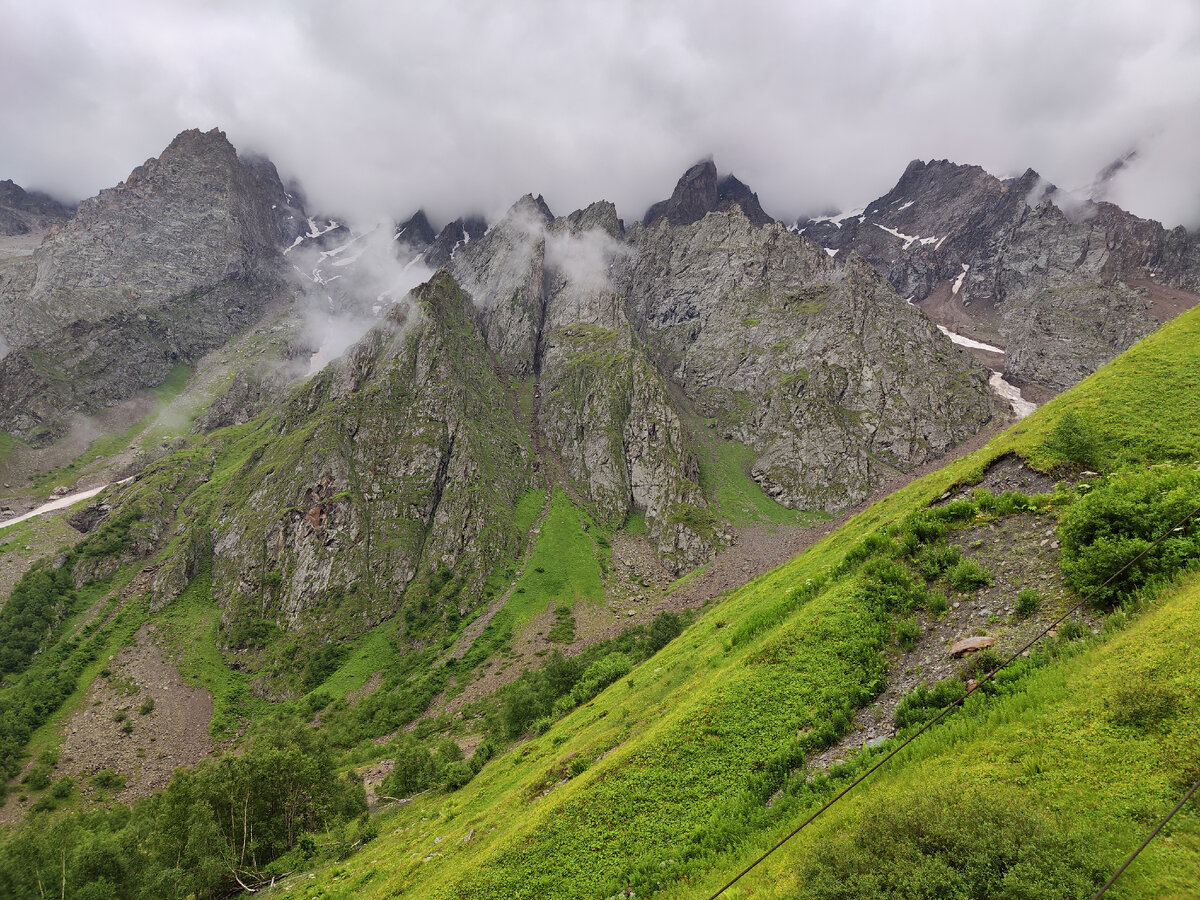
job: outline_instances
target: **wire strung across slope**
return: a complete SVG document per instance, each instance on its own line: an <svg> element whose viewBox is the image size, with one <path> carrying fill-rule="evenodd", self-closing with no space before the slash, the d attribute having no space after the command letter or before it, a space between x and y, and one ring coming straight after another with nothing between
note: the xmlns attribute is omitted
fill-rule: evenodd
<svg viewBox="0 0 1200 900"><path fill-rule="evenodd" d="M1114 874L1093 896L1092 900L1102 897L1137 857L1143 851L1174 816L1186 803L1200 787L1199 779L1176 805L1156 826L1137 849L1130 855Z"/></svg>
<svg viewBox="0 0 1200 900"><path fill-rule="evenodd" d="M715 900L773 854L826 811L866 780L872 774L965 701L998 673L1013 662L1072 615L1086 606L1088 602L1123 573L1190 520L1200 514L1199 505L1166 531L1102 583L997 666L981 678L963 695L948 705L932 719L898 745L860 776L711 895L707 900ZM1197 788L1193 787L1177 807L1143 843L1144 848ZM1109 882L1113 883L1142 849L1140 847ZM1107 884L1095 897L1100 896L1108 888Z"/></svg>

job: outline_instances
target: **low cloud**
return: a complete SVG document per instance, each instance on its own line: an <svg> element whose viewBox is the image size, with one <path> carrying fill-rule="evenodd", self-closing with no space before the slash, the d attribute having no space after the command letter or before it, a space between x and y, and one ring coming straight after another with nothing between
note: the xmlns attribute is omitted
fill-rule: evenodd
<svg viewBox="0 0 1200 900"><path fill-rule="evenodd" d="M287 253L296 277L304 288L306 302L304 336L306 343L316 349L310 371L316 371L338 357L383 317L392 306L403 301L411 290L431 278L434 273L405 247L396 245L392 223L386 221L358 233L352 228L350 235L322 243L302 243Z"/></svg>
<svg viewBox="0 0 1200 900"><path fill-rule="evenodd" d="M304 0L212 1L201 4L0 0L0 81L9 86L1 101L0 176L72 199L115 183L186 127L223 127L240 149L262 151L304 183L314 209L343 210L360 220L404 216L421 206L440 222L474 210L503 208L527 191L543 193L553 208L567 210L609 198L628 222L669 193L680 172L707 154L755 188L767 212L779 217L861 205L888 190L911 158L946 158L980 165L1004 178L1031 166L1068 191L1090 185L1095 173L1136 145L1140 156L1112 185L1112 197L1136 212L1173 224L1200 219L1200 169L1192 162L1200 107L1200 7L1190 0L1114 0L1108 3L973 0L791 5L752 0L733 9L717 0L609 0L565 4L542 0L386 5L359 0L333 4Z"/></svg>

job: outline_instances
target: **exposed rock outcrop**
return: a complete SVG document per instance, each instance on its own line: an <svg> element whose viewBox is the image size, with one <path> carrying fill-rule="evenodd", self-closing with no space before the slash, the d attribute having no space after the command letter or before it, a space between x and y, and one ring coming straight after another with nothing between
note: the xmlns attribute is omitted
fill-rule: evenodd
<svg viewBox="0 0 1200 900"><path fill-rule="evenodd" d="M257 319L270 300L288 289L281 277L278 249L296 232L303 217L291 207L273 166L263 159L240 159L222 132L182 132L160 156L135 169L125 182L81 203L73 218L27 260L0 271L0 336L11 352L0 362L0 428L41 444L61 434L72 413L98 411L162 381L177 363L193 361Z"/></svg>
<svg viewBox="0 0 1200 900"><path fill-rule="evenodd" d="M761 453L752 473L769 495L792 507L840 509L858 502L893 468L909 470L973 434L994 415L984 369L940 334L920 312L907 305L871 267L853 255L845 264L834 263L818 246L778 225L755 226L737 207L687 226L669 227L664 220L636 234L636 250L622 276L632 317L688 399L725 436L753 447Z"/></svg>
<svg viewBox="0 0 1200 900"><path fill-rule="evenodd" d="M1200 246L1182 227L1168 231L1158 223L1140 219L1108 203L1079 200L1066 195L1031 170L1003 182L978 167L920 160L911 162L896 186L857 215L813 219L798 223L803 233L838 254L857 251L883 272L898 292L922 306L937 322L965 335L1006 349L1005 373L1015 382L1036 384L1053 392L1069 387L1200 298Z"/></svg>
<svg viewBox="0 0 1200 900"><path fill-rule="evenodd" d="M70 218L74 208L38 191L26 191L11 180L2 180L0 184L0 235L22 235L45 230Z"/></svg>

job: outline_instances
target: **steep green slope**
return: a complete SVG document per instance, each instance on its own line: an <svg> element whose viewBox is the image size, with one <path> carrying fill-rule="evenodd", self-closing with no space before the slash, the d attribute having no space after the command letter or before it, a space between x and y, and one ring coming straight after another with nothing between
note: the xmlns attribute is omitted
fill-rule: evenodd
<svg viewBox="0 0 1200 900"><path fill-rule="evenodd" d="M417 798L384 822L380 839L348 864L287 887L288 895L465 897L518 896L608 897L634 884L639 897L662 883L667 896L696 896L723 879L832 792L837 782L790 775L807 753L828 741L821 731L873 697L886 670L891 621L863 602L864 571L838 567L851 547L935 500L955 484L977 480L989 462L1012 450L1049 465L1048 441L1065 410L1079 408L1096 433L1099 458L1108 468L1167 459L1194 461L1200 453L1200 417L1193 416L1200 359L1200 312L1186 314L983 449L908 487L866 511L795 560L733 594L655 657L538 738L484 768L473 783L455 795ZM986 786L998 780L995 769L1016 756L1007 787L1029 804L1051 802L1051 813L1091 839L1096 870L1113 866L1151 819L1164 811L1183 775L1200 765L1199 733L1191 715L1198 666L1182 619L1196 595L1190 580L1151 615L1136 617L1119 638L1062 664L1049 657L1045 669L1016 684L1017 694L984 710L995 720L990 729L969 711L929 738L942 754L960 729L966 742L939 762L962 785ZM1156 744L1158 755L1138 756L1147 741L1113 729L1082 753L1080 723L1101 709L1121 671L1139 663L1121 651L1155 641L1145 678L1174 680L1182 712ZM1196 867L1200 852L1187 826L1143 862L1143 894ZM940 765L933 755L923 764L919 748L905 756L911 765L863 795L897 796ZM1054 760L1023 763L1036 754L1024 736L1044 727ZM1020 781L1032 771L1042 780L1033 789ZM761 885L783 876L775 863ZM1137 896L1137 882L1128 882L1126 896ZM1072 784L1061 797L1054 784Z"/></svg>

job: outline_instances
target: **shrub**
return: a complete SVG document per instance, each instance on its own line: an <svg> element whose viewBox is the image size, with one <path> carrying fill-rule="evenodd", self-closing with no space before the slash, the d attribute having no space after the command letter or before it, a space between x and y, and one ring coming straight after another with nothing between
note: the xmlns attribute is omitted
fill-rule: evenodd
<svg viewBox="0 0 1200 900"><path fill-rule="evenodd" d="M1078 622L1073 620L1069 620L1062 623L1057 630L1057 635L1060 640L1064 642L1069 642L1083 637L1085 633L1085 628Z"/></svg>
<svg viewBox="0 0 1200 900"><path fill-rule="evenodd" d="M941 681L933 689L920 685L904 696L896 707L895 718L895 726L898 731L910 726L923 724L931 719L938 713L965 694L966 688L960 679L951 678Z"/></svg>
<svg viewBox="0 0 1200 900"><path fill-rule="evenodd" d="M981 678L991 672L997 670L1004 660L999 655L994 649L987 647L971 655L966 662L961 672L962 678Z"/></svg>
<svg viewBox="0 0 1200 900"><path fill-rule="evenodd" d="M863 567L865 577L862 588L862 595L866 599L887 611L908 611L921 604L925 599L925 593L922 585L918 585L910 571L902 564L891 559L875 558L866 563Z"/></svg>
<svg viewBox="0 0 1200 900"><path fill-rule="evenodd" d="M947 599L944 594L938 590L934 590L929 593L927 604L930 613L940 618L948 612L949 606Z"/></svg>
<svg viewBox="0 0 1200 900"><path fill-rule="evenodd" d="M1064 829L1041 808L1014 791L991 785L986 791L949 785L918 789L900 801L883 797L867 804L859 815L825 837L799 867L799 886L790 896L805 900L871 900L928 897L974 900L1087 897L1109 872L1095 839L1074 829Z"/></svg>
<svg viewBox="0 0 1200 900"><path fill-rule="evenodd" d="M1062 567L1066 583L1082 596L1091 595L1093 604L1102 609L1110 609L1155 578L1166 578L1182 568L1194 566L1200 555L1200 515L1179 526L1177 522L1200 505L1200 473L1193 469L1158 466L1148 471L1126 472L1107 480L1062 513L1058 531L1062 546ZM1165 540L1152 548L1152 542L1169 532ZM1128 569L1114 579L1115 574L1132 561Z"/></svg>
<svg viewBox="0 0 1200 900"><path fill-rule="evenodd" d="M141 715L148 715L155 707L155 701L153 695L147 695L138 708L138 713Z"/></svg>
<svg viewBox="0 0 1200 900"><path fill-rule="evenodd" d="M921 628L915 616L910 616L900 619L897 623L897 644L902 648L906 650L912 650L921 634Z"/></svg>
<svg viewBox="0 0 1200 900"><path fill-rule="evenodd" d="M931 581L937 578L960 563L962 559L962 552L958 547L942 542L925 546L916 560L919 571L927 579Z"/></svg>
<svg viewBox="0 0 1200 900"><path fill-rule="evenodd" d="M589 666L576 685L572 688L571 695L577 705L581 705L596 696L601 690L629 673L632 668L630 661L622 652L614 651Z"/></svg>
<svg viewBox="0 0 1200 900"><path fill-rule="evenodd" d="M992 584L992 575L988 570L973 560L964 558L959 561L948 573L947 578L951 587L957 591L964 592Z"/></svg>
<svg viewBox="0 0 1200 900"><path fill-rule="evenodd" d="M1016 598L1015 611L1018 616L1027 617L1033 614L1039 609L1041 600L1039 592L1035 589L1031 588L1024 588L1019 591Z"/></svg>
<svg viewBox="0 0 1200 900"><path fill-rule="evenodd" d="M122 790L126 785L126 776L109 769L104 769L92 776L91 780L96 787L105 790Z"/></svg>
<svg viewBox="0 0 1200 900"><path fill-rule="evenodd" d="M1139 678L1131 682L1119 686L1108 703L1108 717L1115 725L1132 727L1142 730L1149 730L1174 714L1178 703L1178 696L1171 688L1145 678Z"/></svg>
<svg viewBox="0 0 1200 900"><path fill-rule="evenodd" d="M50 795L57 800L67 799L72 793L75 787L73 779L69 777L63 777L54 783L50 791Z"/></svg>
<svg viewBox="0 0 1200 900"><path fill-rule="evenodd" d="M1068 410L1060 419L1049 436L1043 444L1043 450L1067 466L1077 469L1094 468L1098 467L1099 451L1099 442L1095 431L1087 421L1073 410Z"/></svg>

